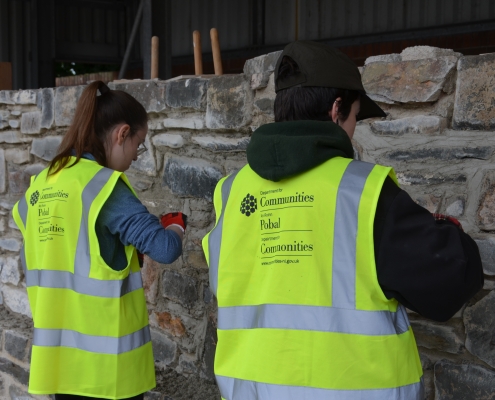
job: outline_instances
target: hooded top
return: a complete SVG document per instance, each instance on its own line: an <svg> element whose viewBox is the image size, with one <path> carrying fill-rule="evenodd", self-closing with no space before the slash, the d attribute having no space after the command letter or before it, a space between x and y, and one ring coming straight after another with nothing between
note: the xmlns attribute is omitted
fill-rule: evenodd
<svg viewBox="0 0 495 400"><path fill-rule="evenodd" d="M375 215L373 237L378 281L387 298L394 298L411 310L433 320L444 321L450 318L476 293L483 287L483 272L478 248L472 238L449 221L435 221L430 212L415 203L408 194L397 186L388 176L382 188ZM302 120L267 124L260 127L253 134L247 150L247 157L250 167L262 178L273 181L279 181L304 172L334 157L353 158L353 148L347 133L333 122L313 121Z"/></svg>
<svg viewBox="0 0 495 400"><path fill-rule="evenodd" d="M247 150L247 157L249 165L257 174L265 179L277 182L283 179L311 169L324 162L334 157L353 158L354 151L348 135L342 128L333 122L315 121L291 121L263 125L254 132Z"/></svg>

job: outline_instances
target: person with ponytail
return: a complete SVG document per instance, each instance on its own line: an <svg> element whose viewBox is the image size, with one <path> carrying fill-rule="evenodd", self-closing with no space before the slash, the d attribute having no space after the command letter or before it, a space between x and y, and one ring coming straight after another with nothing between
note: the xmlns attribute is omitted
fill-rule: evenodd
<svg viewBox="0 0 495 400"><path fill-rule="evenodd" d="M13 209L13 216L24 238L21 256L34 324L29 385L29 392L38 395L55 395L55 399L142 399L144 393L155 386L155 371L147 309L140 270L140 255L144 253L159 263L172 263L180 256L187 217L181 213L170 213L159 218L149 213L139 200L124 173L146 148L144 144L147 131L147 113L141 104L128 93L109 89L105 83L97 81L86 86L78 103L73 121L62 141L57 154L47 168L31 179L30 187Z"/></svg>

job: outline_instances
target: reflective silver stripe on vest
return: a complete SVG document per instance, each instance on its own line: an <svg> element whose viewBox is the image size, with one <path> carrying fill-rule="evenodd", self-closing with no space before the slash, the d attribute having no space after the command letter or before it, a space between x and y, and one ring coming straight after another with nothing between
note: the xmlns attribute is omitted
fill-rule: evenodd
<svg viewBox="0 0 495 400"><path fill-rule="evenodd" d="M89 210L94 200L109 180L114 171L107 168L101 168L88 183L83 190L82 195L82 201L83 205L81 222L74 265L74 273L83 276L89 276L91 261L89 251L89 234L88 230Z"/></svg>
<svg viewBox="0 0 495 400"><path fill-rule="evenodd" d="M111 354L121 354L143 346L151 340L149 325L139 330L128 335L120 337L98 336L83 334L73 330L55 329L44 329L34 328L33 345L38 346L69 347L96 353Z"/></svg>
<svg viewBox="0 0 495 400"><path fill-rule="evenodd" d="M18 207L18 211L24 225L24 228L26 228L27 219L28 209L27 202L25 198L25 196L24 196L19 200Z"/></svg>
<svg viewBox="0 0 495 400"><path fill-rule="evenodd" d="M228 400L339 400L424 400L424 391L423 378L418 382L413 384L395 388L379 389L349 390L343 390L325 389L297 386L277 385L244 380L217 375L216 378L222 397Z"/></svg>
<svg viewBox="0 0 495 400"><path fill-rule="evenodd" d="M409 321L404 307L399 304L397 312L381 311L369 311L344 309L329 307L294 305L268 304L254 306L218 307L218 329L224 330L237 329L251 329L262 328L285 329L303 330L366 335L395 335L405 333L409 328Z"/></svg>
<svg viewBox="0 0 495 400"><path fill-rule="evenodd" d="M217 224L211 232L208 239L209 257L209 281L212 292L215 296L217 295L218 281L218 273L220 252L220 248L222 237L224 214L226 206L230 193L233 181L239 171L237 171L226 178L222 185L221 191L222 197L222 209L220 217Z"/></svg>
<svg viewBox="0 0 495 400"><path fill-rule="evenodd" d="M77 275L67 271L41 270L30 270L26 272L26 286L29 287L35 286L47 288L55 288L72 290L80 294L88 295L106 298L118 298L123 296L128 293L142 288L142 279L140 271L131 273L125 278L121 280L99 280Z"/></svg>
<svg viewBox="0 0 495 400"><path fill-rule="evenodd" d="M336 307L356 309L356 249L358 222L358 210L363 191L367 178L374 166L373 164L356 161L352 161L347 167L342 178L338 189L335 216L333 252L332 271L332 305Z"/></svg>
<svg viewBox="0 0 495 400"><path fill-rule="evenodd" d="M28 210L27 202L24 195L20 200L18 204L18 212L24 225L24 229L26 229ZM25 275L27 271L27 267L25 253L25 244L23 240L23 244L21 248L20 253L21 264L23 268L24 272Z"/></svg>

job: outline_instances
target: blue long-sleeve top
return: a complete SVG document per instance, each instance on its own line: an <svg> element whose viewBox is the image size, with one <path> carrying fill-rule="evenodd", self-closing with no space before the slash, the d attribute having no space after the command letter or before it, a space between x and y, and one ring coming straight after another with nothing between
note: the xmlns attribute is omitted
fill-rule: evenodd
<svg viewBox="0 0 495 400"><path fill-rule="evenodd" d="M149 212L146 208L123 181L119 179L109 197L103 206L97 218L95 228L100 247L101 256L112 269L120 271L126 268L127 262L125 251L125 246L132 245L141 253L146 254L155 261L166 264L173 263L182 253L182 242L178 234L171 230L167 230L162 227L158 218ZM84 153L83 158L94 160L92 154Z"/></svg>

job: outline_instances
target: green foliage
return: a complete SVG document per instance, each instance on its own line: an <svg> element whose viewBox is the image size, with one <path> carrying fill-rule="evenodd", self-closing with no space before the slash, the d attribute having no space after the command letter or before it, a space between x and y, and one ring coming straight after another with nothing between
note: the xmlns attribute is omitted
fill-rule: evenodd
<svg viewBox="0 0 495 400"><path fill-rule="evenodd" d="M103 72L110 71L117 71L120 69L120 65L110 64L89 64L69 62L55 62L55 73L56 77L63 77L68 76L81 75L91 73Z"/></svg>

